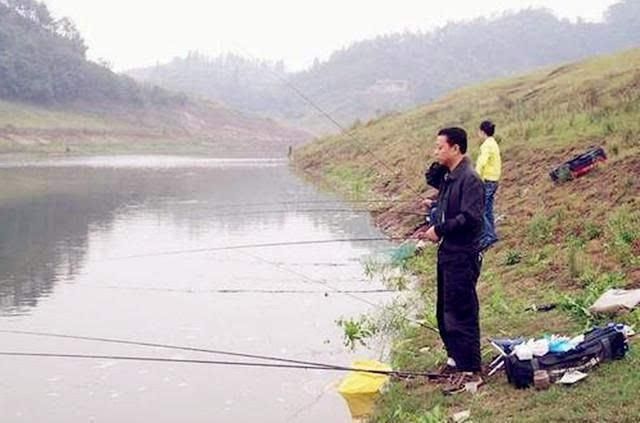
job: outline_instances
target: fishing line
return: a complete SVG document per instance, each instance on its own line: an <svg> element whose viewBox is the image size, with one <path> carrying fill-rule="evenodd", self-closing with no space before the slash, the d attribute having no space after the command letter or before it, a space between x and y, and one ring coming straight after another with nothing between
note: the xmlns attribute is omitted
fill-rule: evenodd
<svg viewBox="0 0 640 423"><path fill-rule="evenodd" d="M395 239L404 240L399 237L394 238L384 237L373 237L371 238L359 238L335 240L327 240L305 241L257 244L251 244L221 247L186 250L182 250L145 254L117 257L109 260L119 260L173 255L184 254L234 250L238 251L246 249L298 245L308 245L327 244L339 242L358 242L387 241ZM287 268L278 263L272 262L254 254L250 254L245 251L241 253L287 272L302 278L308 282L324 286L337 293L341 290L330 285L325 281L320 281L309 277L303 273ZM344 292L343 294L376 308L381 306L368 300L348 292ZM403 318L409 322L438 333L438 330L419 321L403 316Z"/></svg>
<svg viewBox="0 0 640 423"><path fill-rule="evenodd" d="M240 253L276 267L281 270L303 278L311 283L319 284L327 287L335 291L339 290L331 286L326 281L316 280L300 272L298 272L283 266L277 263L272 262L254 254L242 251ZM439 334L439 330L420 321L416 320L404 315L400 316L409 323L416 324L437 334ZM343 293L346 295L361 302L365 303L379 310L382 308L379 304L372 302L366 299L350 293Z"/></svg>
<svg viewBox="0 0 640 423"><path fill-rule="evenodd" d="M288 268L276 263L270 261L254 254L248 253L249 252L240 251L239 253L255 259L262 262L273 266L283 271L294 275L302 278L309 283L318 284L326 287L337 293L339 289L332 286L325 280L317 280L313 279L302 273ZM343 294L348 296L361 302L365 303L374 307L378 307L378 304L372 302L368 300L355 295L354 294L345 292Z"/></svg>
<svg viewBox="0 0 640 423"><path fill-rule="evenodd" d="M390 172L394 176L400 176L398 172L395 171L383 161L380 159L357 138L344 127L326 111L319 106L304 93L289 81L285 78L275 72L266 66L266 70L291 89L301 98L338 128L342 133L350 138L377 162ZM404 183L404 185L420 197L422 196L422 192L412 186L405 180L401 179ZM240 46L235 45L246 54L255 60L257 60L257 58ZM369 169L375 170L373 166L369 166Z"/></svg>

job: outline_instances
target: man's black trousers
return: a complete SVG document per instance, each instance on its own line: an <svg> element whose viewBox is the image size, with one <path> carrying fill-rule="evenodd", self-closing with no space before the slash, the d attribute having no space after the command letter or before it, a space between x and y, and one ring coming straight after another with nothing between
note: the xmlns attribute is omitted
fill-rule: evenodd
<svg viewBox="0 0 640 423"><path fill-rule="evenodd" d="M437 308L436 312L439 330L449 357L453 358L459 371L477 372L481 370L479 315L479 305L476 290L476 286L481 267L481 256L477 253L438 251L437 278Z"/></svg>

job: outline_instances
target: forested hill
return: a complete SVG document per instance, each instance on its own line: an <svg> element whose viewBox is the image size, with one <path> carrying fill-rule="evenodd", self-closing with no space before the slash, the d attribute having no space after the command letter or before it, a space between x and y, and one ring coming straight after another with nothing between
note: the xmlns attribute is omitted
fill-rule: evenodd
<svg viewBox="0 0 640 423"><path fill-rule="evenodd" d="M157 88L143 88L129 77L115 74L107 66L86 60L87 46L71 20L67 18L54 19L45 4L32 0L0 0L0 98L12 101L26 101L40 104L82 102L110 102L131 104L154 103L165 103L173 101L184 101L184 96L178 96Z"/></svg>
<svg viewBox="0 0 640 423"><path fill-rule="evenodd" d="M239 110L287 120L305 128L322 132L336 129L281 81L282 76L347 127L358 119L366 120L374 116L428 102L451 90L471 83L525 72L531 69L557 64L640 45L640 0L623 0L607 9L603 23L592 23L559 19L547 9L531 9L492 18L484 18L448 24L432 32L392 34L356 43L333 54L327 62L318 62L308 71L287 74L282 63L270 63L230 55L213 59L194 53L164 65L128 72L134 78L220 101Z"/></svg>

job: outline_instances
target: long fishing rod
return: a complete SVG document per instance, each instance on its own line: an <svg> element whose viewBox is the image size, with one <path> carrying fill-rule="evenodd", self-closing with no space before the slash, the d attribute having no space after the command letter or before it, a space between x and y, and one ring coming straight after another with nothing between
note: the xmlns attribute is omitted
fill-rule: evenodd
<svg viewBox="0 0 640 423"><path fill-rule="evenodd" d="M168 363L215 365L247 367L313 370L352 372L376 374L402 378L423 377L430 379L438 379L444 377L438 373L403 371L372 369L362 369L351 367L338 366L324 367L290 364L281 364L212 360L182 359L135 356L80 354L49 353L0 351L0 356L13 357L52 358L61 358L91 360L102 360Z"/></svg>
<svg viewBox="0 0 640 423"><path fill-rule="evenodd" d="M334 125L344 134L350 138L377 162L390 172L394 176L399 176L398 172L393 170L392 168L379 158L357 138L327 112L313 101L313 100L288 80L267 67L266 70L274 76L288 87L313 108L317 111ZM404 180L404 185L420 197L422 196L422 192L409 184L406 180ZM236 46L239 48L246 54L256 60L255 57L240 46ZM374 168L371 165L370 168Z"/></svg>
<svg viewBox="0 0 640 423"><path fill-rule="evenodd" d="M357 214L362 213L367 214L386 211L381 209L351 209L329 208L322 209L294 209L272 210L247 211L239 212L212 213L206 216L211 217L240 216L265 215L276 214L299 213L350 213ZM405 215L427 216L425 213L397 210L390 210L389 213Z"/></svg>
<svg viewBox="0 0 640 423"><path fill-rule="evenodd" d="M93 341L99 342L141 346L185 351L206 353L263 360L273 361L301 366L311 366L315 368L334 370L352 370L349 368L322 363L300 360L296 360L270 356L200 348L192 347L187 347L165 344L131 341L118 339L95 337L67 335L32 331L8 330L0 330L0 333L5 333L58 338ZM320 281L309 277L303 273L298 272L245 251L239 251L240 253L274 266L281 270L295 275L301 277L311 283L315 283L326 287L337 293L347 295L357 300L377 308L379 305L347 291L341 290L330 285L325 281ZM405 320L413 323L417 323L427 329L437 332L434 328L405 316L403 316ZM406 377L425 376L425 374L410 374L405 371L401 377ZM255 364L236 364L243 365L259 366ZM212 362L208 364L226 364L222 362L216 363Z"/></svg>
<svg viewBox="0 0 640 423"><path fill-rule="evenodd" d="M384 204L396 203L409 205L415 202L412 200L394 200L389 199L385 200L347 200L341 201L337 200L302 201L267 202L261 203L231 203L211 206L218 210L224 211L228 209L233 210L240 208L244 209L256 207L285 206L315 205L352 204L362 204L380 207ZM212 214L212 216L226 216L280 213L287 213L292 211L301 212L319 213L323 212L366 213L386 212L389 213L420 216L423 217L427 215L423 212L397 210L393 210L381 208L326 208L316 209L312 208L292 209L287 208L283 210L266 210L235 212L225 212Z"/></svg>
<svg viewBox="0 0 640 423"><path fill-rule="evenodd" d="M98 337L68 335L43 332L15 330L0 330L0 333L67 339L139 346L211 354L284 363L279 365L264 363L238 362L203 360L183 360L178 362L186 362L204 364L216 364L245 365L257 367L261 366L266 367L300 368L349 371L353 368L343 366L309 361L289 359L279 357L244 353L228 351L164 344ZM54 356L57 354L39 353L17 353L5 352L0 355L29 356ZM87 356L83 358L94 358L117 359L112 356ZM151 358L145 361L169 361L173 359L155 359ZM67 356L64 353L59 356ZM407 374L408 372L400 372Z"/></svg>
<svg viewBox="0 0 640 423"><path fill-rule="evenodd" d="M335 366L327 364L309 361L290 359L279 357L238 352L185 346L128 340L112 338L72 335L44 332L17 330L9 330L1 329L0 333L52 338L78 340L105 343L147 347L190 352L194 352L234 357L269 361L292 364L329 368Z"/></svg>
<svg viewBox="0 0 640 423"><path fill-rule="evenodd" d="M378 203L406 203L411 202L414 200L392 199L377 199L359 200L337 199L335 200L313 200L291 201L264 202L246 203L231 203L213 204L217 208L235 208L258 207L281 205L298 205L309 204L313 205L322 204L355 204Z"/></svg>
<svg viewBox="0 0 640 423"><path fill-rule="evenodd" d="M99 288L119 290L124 290L150 292L165 292L178 293L201 294L268 294L272 295L279 294L326 294L326 292L317 290L276 289L272 290L264 289L231 289L203 290L182 289L164 288L140 287L109 285L102 285L96 286L94 285L89 288ZM356 289L352 290L337 290L332 292L336 294L373 294L390 293L395 291L388 289L363 289L359 290Z"/></svg>
<svg viewBox="0 0 640 423"><path fill-rule="evenodd" d="M165 251L151 253L121 256L104 259L106 261L115 261L141 258L167 256L176 255L224 251L264 248L290 246L318 245L353 242L353 243L391 241L398 240L405 240L401 237L365 237L361 238L331 239L283 242L244 244L225 246L211 247L192 249Z"/></svg>

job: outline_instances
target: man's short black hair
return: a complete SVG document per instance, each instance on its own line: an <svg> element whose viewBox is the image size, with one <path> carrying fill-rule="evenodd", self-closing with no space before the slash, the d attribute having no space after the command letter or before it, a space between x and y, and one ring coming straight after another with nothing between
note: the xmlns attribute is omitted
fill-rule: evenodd
<svg viewBox="0 0 640 423"><path fill-rule="evenodd" d="M493 136L495 132L495 124L488 120L486 120L481 123L480 128L488 137Z"/></svg>
<svg viewBox="0 0 640 423"><path fill-rule="evenodd" d="M461 128L457 127L448 127L450 128L445 128L439 131L438 136L445 136L447 139L447 143L451 146L458 145L461 153L466 154L468 145L467 138L467 134L465 130Z"/></svg>

